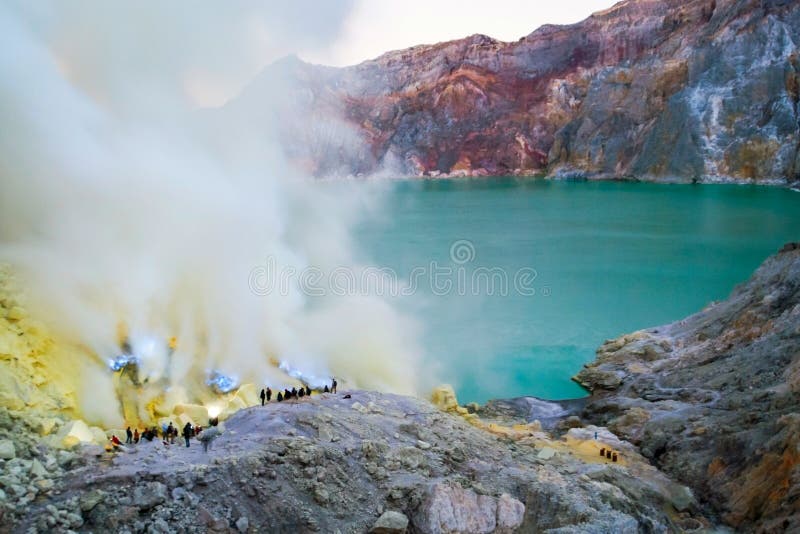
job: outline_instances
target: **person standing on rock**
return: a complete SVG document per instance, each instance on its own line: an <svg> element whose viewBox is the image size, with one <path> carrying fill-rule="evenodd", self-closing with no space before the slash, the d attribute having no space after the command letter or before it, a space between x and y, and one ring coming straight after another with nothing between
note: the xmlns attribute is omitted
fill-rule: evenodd
<svg viewBox="0 0 800 534"><path fill-rule="evenodd" d="M192 423L188 422L187 422L183 429L183 436L185 440L186 447L189 448L190 444L190 439L192 435L193 431Z"/></svg>
<svg viewBox="0 0 800 534"><path fill-rule="evenodd" d="M332 393L336 393L337 391L337 382L335 378L333 378L332 381L331 391Z"/></svg>
<svg viewBox="0 0 800 534"><path fill-rule="evenodd" d="M133 439L133 434L129 425L126 430L126 444L131 444Z"/></svg>
<svg viewBox="0 0 800 534"><path fill-rule="evenodd" d="M263 406L265 405L266 397L266 390L262 388L261 393L260 391L261 405Z"/></svg>
<svg viewBox="0 0 800 534"><path fill-rule="evenodd" d="M305 390L302 386L298 391L297 395L301 398L305 396Z"/></svg>
<svg viewBox="0 0 800 534"><path fill-rule="evenodd" d="M277 396L277 400L278 402L282 402L283 401L283 397L281 392L278 392Z"/></svg>
<svg viewBox="0 0 800 534"><path fill-rule="evenodd" d="M268 387L267 386L266 393L266 398L267 402L270 402L272 395L272 390Z"/></svg>
<svg viewBox="0 0 800 534"><path fill-rule="evenodd" d="M311 390L310 386L306 385L305 390L307 396L311 396L311 394L312 390Z"/></svg>
<svg viewBox="0 0 800 534"><path fill-rule="evenodd" d="M138 429L139 428L135 429L134 428L133 440L134 444L138 444L138 443L140 439L140 435Z"/></svg>

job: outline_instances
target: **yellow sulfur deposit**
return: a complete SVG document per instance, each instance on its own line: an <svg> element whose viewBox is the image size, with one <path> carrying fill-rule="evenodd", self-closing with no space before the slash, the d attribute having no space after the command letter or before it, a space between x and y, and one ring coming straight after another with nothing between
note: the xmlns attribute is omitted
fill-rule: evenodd
<svg viewBox="0 0 800 534"><path fill-rule="evenodd" d="M432 403L445 412L460 415L469 423L501 438L511 440L519 444L534 447L541 450L539 458L547 460L558 454L567 454L584 462L607 464L610 460L598 454L603 447L619 451L622 443L606 429L591 427L587 429L571 429L563 439L555 439L548 433L543 431L540 422L535 420L530 423L507 425L484 421L477 415L458 405L456 394L451 385L441 385L433 390L431 397ZM628 446L623 453L618 451L617 465L630 465L634 463L639 469L645 469L650 467L646 459L635 453ZM593 429L601 430L605 441L592 439Z"/></svg>
<svg viewBox="0 0 800 534"><path fill-rule="evenodd" d="M49 445L59 448L70 448L82 442L95 442L96 436L84 421L78 420L74 420L64 425L58 433L50 437L47 441Z"/></svg>
<svg viewBox="0 0 800 534"><path fill-rule="evenodd" d="M452 386L448 384L437 386L431 393L431 402L439 409L446 412L458 415L474 426L481 428L493 434L515 440L524 439L542 431L541 425L538 420L525 424L518 424L511 426L506 426L495 423L488 423L482 420L475 413L469 413L468 409L459 405L455 392Z"/></svg>
<svg viewBox="0 0 800 534"><path fill-rule="evenodd" d="M238 388L234 397L245 406L253 406L260 403L259 395L260 391L255 384L250 383L244 384Z"/></svg>
<svg viewBox="0 0 800 534"><path fill-rule="evenodd" d="M443 384L434 389L431 394L431 402L440 409L447 412L457 412L460 407L458 403L456 395L452 386L448 384Z"/></svg>
<svg viewBox="0 0 800 534"><path fill-rule="evenodd" d="M77 414L78 394L80 375L78 361L91 361L88 353L81 347L57 344L50 336L44 325L32 319L18 301L12 288L13 280L7 268L0 268L0 405L12 411L24 410L37 420L49 415L50 420L55 413L71 420ZM42 425L48 433L54 428L51 420Z"/></svg>
<svg viewBox="0 0 800 534"><path fill-rule="evenodd" d="M193 423L202 425L206 424L209 418L209 410L205 406L192 404L176 404L173 412L176 416L191 420Z"/></svg>
<svg viewBox="0 0 800 534"><path fill-rule="evenodd" d="M106 444L112 433L124 440L126 426L142 429L164 420L181 427L187 423L206 426L210 416L218 416L222 421L238 410L260 403L259 394L261 386L245 384L227 394L218 394L206 385L202 375L191 376L178 385L170 383L167 378L141 381L135 368L125 367L115 372L109 369L107 359L99 356L87 347L57 339L44 324L29 316L9 267L0 265L0 407L21 414L36 427L49 445L60 448L70 448L82 443ZM116 334L123 348L127 342L128 329L124 322L118 322ZM178 339L173 337L164 341L170 351L178 350ZM300 384L276 370L276 377L283 376L284 384Z"/></svg>

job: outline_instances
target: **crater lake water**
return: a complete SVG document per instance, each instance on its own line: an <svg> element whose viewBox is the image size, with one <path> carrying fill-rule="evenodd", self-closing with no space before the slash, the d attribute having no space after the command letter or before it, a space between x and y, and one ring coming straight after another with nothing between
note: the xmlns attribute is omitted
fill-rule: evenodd
<svg viewBox="0 0 800 534"><path fill-rule="evenodd" d="M488 179L415 180L393 182L380 213L359 227L358 236L376 266L393 269L401 278L409 279L412 273L440 269L439 283L450 279L453 287L432 287L427 273L418 279L413 296L399 298L398 305L416 317L423 329L426 377L453 384L461 402L530 395L551 399L577 398L587 393L570 379L607 338L680 319L727 295L785 242L800 239L800 193L783 188L728 185L677 185L611 182L562 182L537 179L492 178ZM486 277L479 278L479 288L470 287L477 269L487 273L506 273L509 287L504 296L496 276L493 295ZM515 289L513 277L521 271L529 274L524 293ZM459 292L459 275L466 281Z"/></svg>

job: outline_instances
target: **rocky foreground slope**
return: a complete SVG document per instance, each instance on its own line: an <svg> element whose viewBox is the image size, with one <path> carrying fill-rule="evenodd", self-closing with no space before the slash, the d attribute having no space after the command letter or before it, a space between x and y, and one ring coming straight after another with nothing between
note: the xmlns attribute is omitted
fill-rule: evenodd
<svg viewBox="0 0 800 534"><path fill-rule="evenodd" d="M724 302L713 304L698 314L666 326L646 330L608 342L598 350L598 359L578 374L576 379L594 391L582 414L585 421L607 425L610 430L633 443L664 472L692 486L698 496L727 523L739 529L778 532L800 531L800 244L790 244L768 260Z"/></svg>
<svg viewBox="0 0 800 534"><path fill-rule="evenodd" d="M752 181L782 183L800 181L800 128L798 106L800 95L800 3L792 0L626 0L575 25L544 26L515 42L500 42L484 35L392 52L355 66L340 69L306 64L292 57L270 67L225 108L223 113L242 113L257 124L279 124L279 136L289 156L317 175L370 173L383 168L394 174L417 176L531 174L680 181ZM265 102L276 104L274 114L258 115Z"/></svg>
<svg viewBox="0 0 800 534"><path fill-rule="evenodd" d="M242 410L225 422L225 431L206 454L195 439L190 447L142 442L112 456L95 446L84 446L69 452L55 452L24 446L19 458L2 461L6 500L27 499L23 506L4 506L0 524L15 531L65 529L87 532L417 532L421 533L556 532L661 532L698 528L706 522L698 513L690 491L659 473L628 445L601 428L574 429L566 440L553 440L534 425L487 432L424 401L400 396L354 391L350 399L330 394ZM611 447L622 456L616 463L599 456L600 446Z"/></svg>

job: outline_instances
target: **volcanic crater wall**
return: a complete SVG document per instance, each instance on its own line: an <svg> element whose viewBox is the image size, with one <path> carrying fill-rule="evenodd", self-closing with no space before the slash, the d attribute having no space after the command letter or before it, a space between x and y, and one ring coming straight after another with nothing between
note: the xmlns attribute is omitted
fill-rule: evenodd
<svg viewBox="0 0 800 534"><path fill-rule="evenodd" d="M285 151L317 175L366 174L381 170L411 176L541 174L564 177L629 178L658 181L724 181L782 183L800 180L798 101L800 93L800 3L788 0L628 0L570 26L544 26L514 43L500 42L484 35L392 52L352 67L335 68L310 65L291 57L269 67L225 108L240 109L270 95L287 101L271 119L283 124ZM283 97L267 89L288 72L293 82L283 85Z"/></svg>

